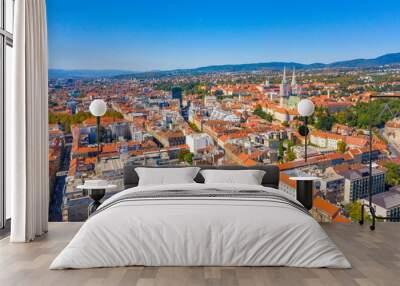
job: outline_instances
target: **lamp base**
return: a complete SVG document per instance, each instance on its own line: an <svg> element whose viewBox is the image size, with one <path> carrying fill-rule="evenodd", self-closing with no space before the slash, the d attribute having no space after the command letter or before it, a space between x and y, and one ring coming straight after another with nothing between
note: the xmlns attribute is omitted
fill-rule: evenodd
<svg viewBox="0 0 400 286"><path fill-rule="evenodd" d="M297 200L302 203L304 207L308 210L312 209L313 205L313 192L312 194L313 186L313 181L309 180L298 180L296 190Z"/></svg>
<svg viewBox="0 0 400 286"><path fill-rule="evenodd" d="M100 200L105 196L106 189L92 189L90 190L89 191L89 197L94 201L89 205L88 210L88 216L89 216L97 210L97 209L101 204Z"/></svg>

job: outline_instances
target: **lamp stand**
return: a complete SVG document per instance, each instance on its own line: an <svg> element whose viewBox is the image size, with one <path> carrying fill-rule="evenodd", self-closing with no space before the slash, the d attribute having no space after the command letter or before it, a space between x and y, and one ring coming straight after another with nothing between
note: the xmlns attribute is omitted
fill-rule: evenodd
<svg viewBox="0 0 400 286"><path fill-rule="evenodd" d="M358 224L363 225L364 223L364 208L366 205L369 209L372 219L372 223L370 226L370 230L375 230L376 223L376 219L400 219L400 216L391 216L385 217L377 216L374 208L372 204L372 189L373 185L372 162L372 153L373 149L372 145L373 141L372 126L371 109L372 111L372 98L382 99L395 98L399 99L399 96L388 96L370 95L368 103L368 113L369 111L368 118L369 140L369 173L368 196L368 204L361 204L361 217Z"/></svg>
<svg viewBox="0 0 400 286"><path fill-rule="evenodd" d="M97 152L97 163L101 162L100 161L100 155L99 157L100 153L100 116L96 116L96 136Z"/></svg>
<svg viewBox="0 0 400 286"><path fill-rule="evenodd" d="M308 117L306 116L304 120L305 130L305 151L304 149L305 153L305 162L307 162L307 156L308 158L307 151L307 146L308 130Z"/></svg>

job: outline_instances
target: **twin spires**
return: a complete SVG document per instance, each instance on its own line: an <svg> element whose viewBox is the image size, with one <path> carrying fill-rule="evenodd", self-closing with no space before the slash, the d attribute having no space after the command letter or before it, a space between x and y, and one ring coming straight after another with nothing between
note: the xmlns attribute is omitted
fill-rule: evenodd
<svg viewBox="0 0 400 286"><path fill-rule="evenodd" d="M295 68L294 66L293 68L293 72L291 82L291 86L293 86L297 85L296 79ZM282 84L286 84L287 83L286 74L286 67L284 66L283 74L282 83Z"/></svg>

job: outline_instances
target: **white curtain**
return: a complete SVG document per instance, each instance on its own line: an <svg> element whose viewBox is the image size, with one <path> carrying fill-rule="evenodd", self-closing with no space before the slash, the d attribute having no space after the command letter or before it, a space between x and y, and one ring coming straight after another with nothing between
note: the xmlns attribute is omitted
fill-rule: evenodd
<svg viewBox="0 0 400 286"><path fill-rule="evenodd" d="M48 65L47 38L46 7L45 0L16 0L15 5L14 57L13 86L13 93L10 98L6 98L7 109L6 114L6 185L11 191L11 233L10 242L26 242L30 241L46 232L48 227L48 206L49 194L48 171Z"/></svg>

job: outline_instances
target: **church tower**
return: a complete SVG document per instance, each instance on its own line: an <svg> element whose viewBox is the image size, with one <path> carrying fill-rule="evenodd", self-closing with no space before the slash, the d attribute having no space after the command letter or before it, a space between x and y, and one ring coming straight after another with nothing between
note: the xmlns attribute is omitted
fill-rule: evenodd
<svg viewBox="0 0 400 286"><path fill-rule="evenodd" d="M284 66L283 74L282 83L281 81L280 88L280 103L281 107L284 107L286 105L287 99L289 95L288 82L287 84L286 75L286 70Z"/></svg>
<svg viewBox="0 0 400 286"><path fill-rule="evenodd" d="M293 71L291 83L291 95L298 95L298 84L297 86L295 71L295 67L293 67Z"/></svg>

